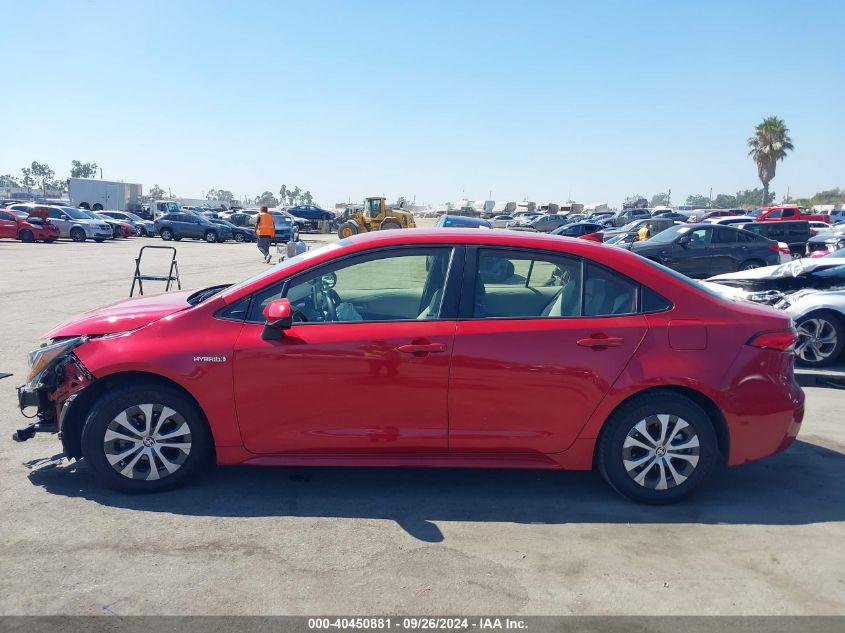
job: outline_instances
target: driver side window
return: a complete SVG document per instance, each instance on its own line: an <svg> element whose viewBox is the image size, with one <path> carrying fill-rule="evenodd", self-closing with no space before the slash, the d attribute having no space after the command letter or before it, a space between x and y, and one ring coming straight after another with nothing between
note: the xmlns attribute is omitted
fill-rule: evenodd
<svg viewBox="0 0 845 633"><path fill-rule="evenodd" d="M428 247L405 250L378 251L328 264L294 277L284 293L284 284L278 284L256 294L253 299L249 321L263 322L262 310L270 301L285 296L291 301L295 323L346 323L364 321L394 321L439 319L452 253L451 247Z"/></svg>

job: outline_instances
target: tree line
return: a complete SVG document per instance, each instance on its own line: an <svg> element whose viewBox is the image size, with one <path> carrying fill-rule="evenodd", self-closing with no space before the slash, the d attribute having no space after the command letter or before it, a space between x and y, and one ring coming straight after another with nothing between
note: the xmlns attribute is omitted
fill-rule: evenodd
<svg viewBox="0 0 845 633"><path fill-rule="evenodd" d="M57 191L60 195L67 192L67 179L55 179L55 171L46 163L33 161L30 165L21 168L21 176L19 177L9 174L0 175L0 187L7 188L25 188L30 194L36 186L41 189L42 195L46 198L48 189L52 191ZM77 178L92 178L96 176L99 166L95 163L72 160L70 171L70 177Z"/></svg>

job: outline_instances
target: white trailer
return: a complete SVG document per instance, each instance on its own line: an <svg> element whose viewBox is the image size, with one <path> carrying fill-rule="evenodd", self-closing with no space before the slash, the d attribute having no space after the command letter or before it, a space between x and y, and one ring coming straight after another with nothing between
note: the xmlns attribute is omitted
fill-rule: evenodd
<svg viewBox="0 0 845 633"><path fill-rule="evenodd" d="M141 209L142 185L138 184L82 178L68 178L68 193L72 205L93 210L110 210L135 212Z"/></svg>

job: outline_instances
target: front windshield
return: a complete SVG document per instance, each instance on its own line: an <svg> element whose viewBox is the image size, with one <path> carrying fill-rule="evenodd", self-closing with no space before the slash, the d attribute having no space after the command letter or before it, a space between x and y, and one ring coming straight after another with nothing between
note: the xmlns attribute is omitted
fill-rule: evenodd
<svg viewBox="0 0 845 633"><path fill-rule="evenodd" d="M288 268L298 263L312 259L329 251L339 249L342 245L338 242L332 242L318 248L285 260L276 265L238 283L228 288L225 294L228 295L238 291L244 287L254 282L273 276L280 271Z"/></svg>
<svg viewBox="0 0 845 633"><path fill-rule="evenodd" d="M166 211L167 213L174 212L178 212L181 210L179 204L175 202L167 202L166 204L165 202Z"/></svg>
<svg viewBox="0 0 845 633"><path fill-rule="evenodd" d="M691 226L673 226L651 237L648 241L648 243L653 243L664 244L674 242L679 236L683 235L691 230Z"/></svg>
<svg viewBox="0 0 845 633"><path fill-rule="evenodd" d="M61 207L62 210L69 216L74 219L80 220L91 219L97 219L93 216L88 214L83 210L71 207Z"/></svg>
<svg viewBox="0 0 845 633"><path fill-rule="evenodd" d="M640 225L642 221L640 220L637 220L630 222L623 226L618 230L622 231L630 231L634 229Z"/></svg>

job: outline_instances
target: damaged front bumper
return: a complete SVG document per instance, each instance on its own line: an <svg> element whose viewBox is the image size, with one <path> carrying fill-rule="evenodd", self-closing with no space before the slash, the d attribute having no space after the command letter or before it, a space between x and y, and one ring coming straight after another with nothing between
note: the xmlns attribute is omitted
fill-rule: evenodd
<svg viewBox="0 0 845 633"><path fill-rule="evenodd" d="M30 424L16 430L12 435L13 440L19 442L27 441L40 432L59 434L61 439L62 424L73 401L94 379L73 353L67 353L53 362L28 383L17 388L19 407L24 415L35 420ZM35 415L26 415L27 410L36 409Z"/></svg>

